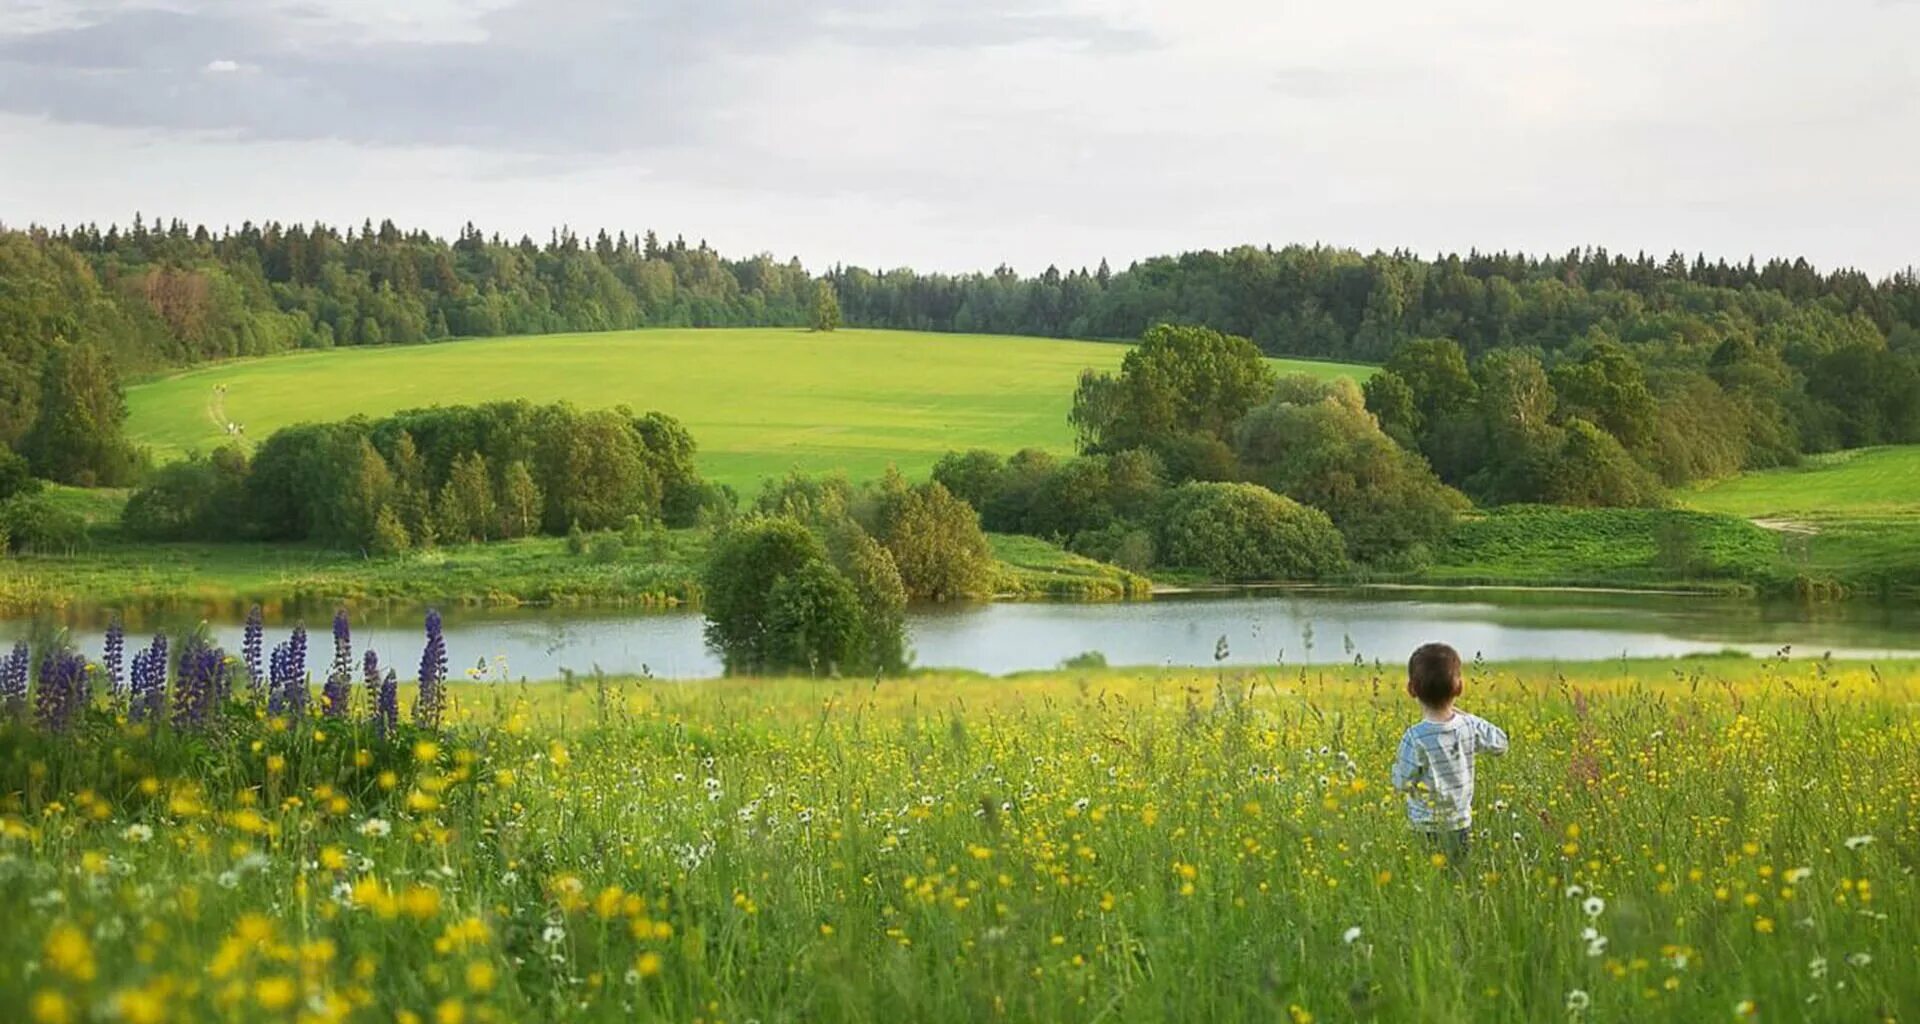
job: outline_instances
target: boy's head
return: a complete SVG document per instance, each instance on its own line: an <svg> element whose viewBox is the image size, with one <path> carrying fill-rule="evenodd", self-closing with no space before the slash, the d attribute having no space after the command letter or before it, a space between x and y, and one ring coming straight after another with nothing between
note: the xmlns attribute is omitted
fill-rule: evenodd
<svg viewBox="0 0 1920 1024"><path fill-rule="evenodd" d="M1438 643L1428 643L1415 650L1409 660L1408 673L1408 693L1429 708L1444 709L1460 696L1463 688L1461 659L1457 651L1449 645Z"/></svg>

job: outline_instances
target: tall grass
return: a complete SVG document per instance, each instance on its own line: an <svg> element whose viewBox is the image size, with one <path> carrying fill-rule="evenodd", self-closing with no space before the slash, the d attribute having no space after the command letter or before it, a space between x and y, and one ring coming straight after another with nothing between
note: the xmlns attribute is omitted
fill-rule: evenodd
<svg viewBox="0 0 1920 1024"><path fill-rule="evenodd" d="M1465 704L1510 730L1513 754L1482 765L1474 850L1465 864L1437 864L1384 784L1394 742L1416 713L1391 674L1368 669L1157 674L1068 673L1003 680L928 678L899 683L734 680L694 686L599 678L530 686L454 687L443 730L380 735L355 722L270 716L243 697L209 729L126 723L103 699L66 735L13 725L0 738L0 902L15 912L0 936L0 1003L31 1019L436 1020L1567 1020L1890 1019L1920 1015L1920 992L1904 969L1920 954L1919 668L1706 660L1569 667L1473 667Z"/></svg>

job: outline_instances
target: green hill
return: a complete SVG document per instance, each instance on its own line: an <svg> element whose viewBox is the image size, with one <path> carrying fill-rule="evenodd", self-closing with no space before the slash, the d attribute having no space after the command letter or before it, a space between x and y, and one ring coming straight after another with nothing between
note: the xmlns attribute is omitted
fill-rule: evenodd
<svg viewBox="0 0 1920 1024"><path fill-rule="evenodd" d="M1009 452L1031 445L1066 453L1074 440L1066 418L1077 377L1085 368L1114 369L1127 349L1120 344L1011 337L863 330L817 334L795 329L657 330L500 338L400 347L339 349L212 365L133 386L128 391L130 436L165 458L222 444L233 422L254 442L291 423L390 413L405 408L513 399L664 411L685 423L699 443L705 473L750 495L762 479L795 469L814 473L843 469L856 479L875 477L891 462L910 475L923 474L947 450L980 447ZM1326 376L1365 375L1367 367L1327 363L1275 361L1277 370Z"/></svg>
<svg viewBox="0 0 1920 1024"><path fill-rule="evenodd" d="M1683 503L1699 509L1752 517L1785 517L1833 514L1867 514L1920 513L1920 444L1851 450L1810 457L1801 467L1750 473L1697 488L1680 496Z"/></svg>

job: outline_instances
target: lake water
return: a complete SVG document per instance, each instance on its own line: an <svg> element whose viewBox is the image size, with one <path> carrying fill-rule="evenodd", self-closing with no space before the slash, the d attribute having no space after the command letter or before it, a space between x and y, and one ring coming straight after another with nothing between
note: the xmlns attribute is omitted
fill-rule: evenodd
<svg viewBox="0 0 1920 1024"><path fill-rule="evenodd" d="M1283 590L1252 593L1177 596L1126 604L1008 603L914 608L909 615L910 642L919 667L964 669L994 674L1053 668L1074 655L1099 651L1112 666L1191 666L1400 661L1415 646L1434 639L1450 642L1468 658L1589 660L1708 653L1730 649L1766 656L1790 646L1794 657L1920 658L1920 609L1848 604L1811 608L1699 597L1554 593ZM703 645L701 616L695 612L591 612L545 609L453 610L444 619L453 676L484 662L490 677L546 679L594 670L680 679L718 676L721 663ZM406 678L416 671L422 643L420 614L373 611L355 618L355 650L371 646ZM310 617L309 667L320 675L331 656L330 615ZM71 625L75 642L90 655L100 651L102 628L95 620ZM131 623L129 647L157 628L176 629L192 624L162 619ZM229 651L239 651L240 623L223 621L212 628ZM0 620L0 642L27 637L33 623ZM291 623L268 622L268 647L284 638Z"/></svg>

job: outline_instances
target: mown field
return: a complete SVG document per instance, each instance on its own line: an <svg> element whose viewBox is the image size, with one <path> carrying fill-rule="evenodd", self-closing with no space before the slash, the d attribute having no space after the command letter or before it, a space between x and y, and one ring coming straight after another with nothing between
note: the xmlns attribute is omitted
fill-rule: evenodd
<svg viewBox="0 0 1920 1024"><path fill-rule="evenodd" d="M383 415L407 408L524 398L536 402L570 401L586 409L626 404L638 411L658 410L680 418L698 441L702 471L750 496L764 479L798 469L811 473L845 470L856 481L878 477L890 463L919 478L948 450L982 447L1006 453L1030 446L1068 453L1074 440L1066 416L1082 369L1116 369L1127 348L1119 344L1026 338L863 330L818 334L796 329L659 330L467 340L446 344L312 352L205 367L128 388L130 438L165 457L226 442L225 423L237 423L254 442L291 423ZM1361 376L1368 368L1316 362L1275 362L1283 372Z"/></svg>
<svg viewBox="0 0 1920 1024"><path fill-rule="evenodd" d="M1862 515L1904 513L1920 516L1920 446L1890 446L1832 453L1808 458L1805 465L1791 469L1755 472L1696 488L1681 496L1689 507L1743 516L1787 518L1841 513Z"/></svg>
<svg viewBox="0 0 1920 1024"><path fill-rule="evenodd" d="M198 733L125 725L105 709L69 736L0 728L0 897L13 916L0 938L0 1003L14 1020L553 1020L1494 1021L1900 1020L1920 1017L1910 965L1920 958L1920 666L1708 661L1471 667L1465 706L1507 727L1512 754L1482 761L1473 852L1452 864L1409 835L1386 771L1399 733L1417 714L1390 671L1107 673L838 683L740 680L691 685L611 680L509 687L455 686L447 729L381 739L351 719L293 721L246 712Z"/></svg>

